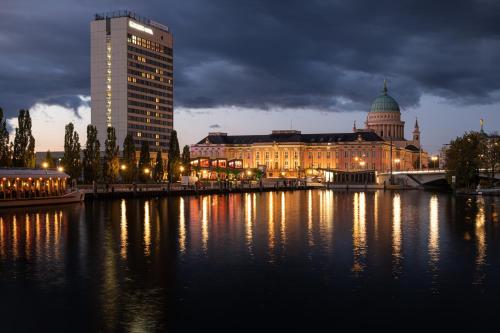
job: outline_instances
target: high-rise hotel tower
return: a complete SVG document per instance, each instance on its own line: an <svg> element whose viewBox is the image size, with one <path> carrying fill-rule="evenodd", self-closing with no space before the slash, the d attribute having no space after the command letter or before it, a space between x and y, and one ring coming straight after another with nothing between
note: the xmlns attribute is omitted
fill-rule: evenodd
<svg viewBox="0 0 500 333"><path fill-rule="evenodd" d="M170 135L173 128L173 39L168 27L126 11L97 14L91 24L91 123L97 127L99 140L103 149L108 126L116 128L117 143L122 150L124 139L128 133L132 134L136 148L139 151L143 140L148 142L152 153L160 150L166 159Z"/></svg>

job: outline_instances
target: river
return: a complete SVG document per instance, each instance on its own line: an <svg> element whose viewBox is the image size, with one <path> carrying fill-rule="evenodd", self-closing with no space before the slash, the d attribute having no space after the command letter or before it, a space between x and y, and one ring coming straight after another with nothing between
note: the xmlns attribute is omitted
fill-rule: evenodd
<svg viewBox="0 0 500 333"><path fill-rule="evenodd" d="M326 190L298 191L102 201L81 204L0 211L0 331L18 331L273 331L294 330L315 331L321 328L384 328L388 329L472 327L477 328L497 322L497 308L500 297L500 197L456 197L446 194L418 191L337 192Z"/></svg>

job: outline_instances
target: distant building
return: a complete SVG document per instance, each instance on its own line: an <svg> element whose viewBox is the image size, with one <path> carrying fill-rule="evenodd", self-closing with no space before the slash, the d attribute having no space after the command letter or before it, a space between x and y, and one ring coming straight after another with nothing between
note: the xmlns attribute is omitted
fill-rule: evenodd
<svg viewBox="0 0 500 333"><path fill-rule="evenodd" d="M419 124L415 123L412 140L405 140L404 135L404 123L401 119L401 114L397 102L387 94L387 87L385 83L383 94L375 99L367 118L367 129L357 129L355 125L352 133L336 133L304 134L296 130L288 130L274 131L270 134L264 135L229 135L219 132L209 133L209 135L190 147L191 157L198 163L203 160L226 160L228 166L232 160L243 168L258 168L263 169L267 177L301 177L308 174L317 174L324 170L353 171L368 171L388 172L392 170L412 170L427 166L427 153L421 150ZM205 166L209 168L213 163L206 162Z"/></svg>
<svg viewBox="0 0 500 333"><path fill-rule="evenodd" d="M152 152L161 151L166 156L173 124L173 39L168 27L130 12L129 11L97 14L91 24L91 123L97 127L99 140L103 148L106 137L107 126L116 128L117 142L121 149L125 138L128 133L133 135L135 146L139 151L142 141L148 141Z"/></svg>

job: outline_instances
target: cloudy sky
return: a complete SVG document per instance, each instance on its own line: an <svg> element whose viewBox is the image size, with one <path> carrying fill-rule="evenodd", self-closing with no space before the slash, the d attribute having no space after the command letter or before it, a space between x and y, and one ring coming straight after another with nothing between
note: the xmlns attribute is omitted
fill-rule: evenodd
<svg viewBox="0 0 500 333"><path fill-rule="evenodd" d="M96 12L127 9L169 26L174 35L175 123L182 144L194 143L211 131L234 133L266 133L273 129L295 128L308 132L350 131L354 120L362 125L372 100L380 93L384 77L388 79L390 93L402 106L407 138L418 115L424 147L433 153L444 143L468 130L479 128L479 119L484 118L486 130L500 130L500 0L445 0L435 1L413 0L376 1L304 0L141 0L0 0L0 105L12 119L20 108L31 108L39 150L62 150L65 123L75 121L84 142L84 129L89 121L90 47L89 24ZM15 118L8 123L15 127Z"/></svg>

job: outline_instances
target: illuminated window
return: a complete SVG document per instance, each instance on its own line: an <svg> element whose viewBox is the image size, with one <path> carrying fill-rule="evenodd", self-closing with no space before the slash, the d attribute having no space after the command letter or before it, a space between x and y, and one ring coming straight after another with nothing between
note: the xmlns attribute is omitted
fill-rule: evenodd
<svg viewBox="0 0 500 333"><path fill-rule="evenodd" d="M137 132L137 137L142 137L142 133L141 132Z"/></svg>

